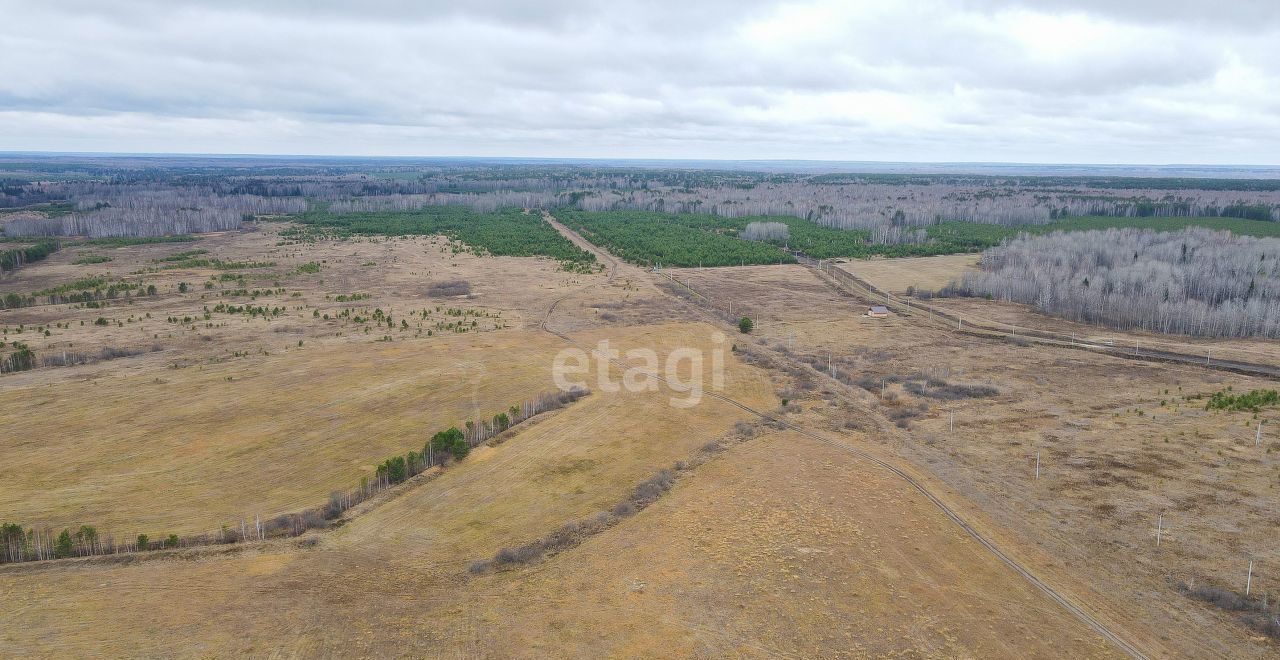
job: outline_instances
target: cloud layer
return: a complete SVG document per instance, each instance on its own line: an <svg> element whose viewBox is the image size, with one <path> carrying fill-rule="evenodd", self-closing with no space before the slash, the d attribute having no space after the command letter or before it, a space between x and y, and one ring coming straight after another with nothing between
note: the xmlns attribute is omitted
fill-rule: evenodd
<svg viewBox="0 0 1280 660"><path fill-rule="evenodd" d="M400 0L354 3L335 0L259 2L23 2L0 0L0 150L144 151L331 154L1168 163L1280 163L1280 4L1269 0L1205 3L1186 0L823 2L616 2L471 0L424 3Z"/></svg>

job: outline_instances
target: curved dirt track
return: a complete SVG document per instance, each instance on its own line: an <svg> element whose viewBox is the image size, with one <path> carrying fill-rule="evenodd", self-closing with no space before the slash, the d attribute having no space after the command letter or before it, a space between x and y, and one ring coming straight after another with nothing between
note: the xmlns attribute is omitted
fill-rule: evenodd
<svg viewBox="0 0 1280 660"><path fill-rule="evenodd" d="M1021 576L1077 618L1131 657L1145 659L1147 655L1090 614L1082 607L1039 578L1031 569L1003 551L992 541L983 535L964 519L962 515L935 494L923 483L900 468L870 453L845 443L814 433L769 413L758 410L717 392L707 391L705 395L728 404L777 425L829 446L845 451L885 469L904 481L930 501L968 535ZM547 220L568 239L612 264L610 282L619 267L619 260L604 250L588 242L575 232L555 220L548 213ZM570 337L548 327L550 316L560 301L582 291L585 287L567 294L552 304L542 322L541 328L577 348L587 350ZM636 367L619 359L609 361L624 370ZM662 382L667 381L660 373L650 373L652 377Z"/></svg>

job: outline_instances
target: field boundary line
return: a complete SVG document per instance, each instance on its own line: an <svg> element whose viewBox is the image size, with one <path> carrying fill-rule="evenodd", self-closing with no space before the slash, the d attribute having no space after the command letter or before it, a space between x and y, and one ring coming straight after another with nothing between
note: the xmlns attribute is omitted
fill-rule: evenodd
<svg viewBox="0 0 1280 660"><path fill-rule="evenodd" d="M1203 356L1164 350L1142 349L1135 351L1126 347L1101 344L1073 338L1057 333L1003 324L1026 332L1015 332L972 323L970 319L923 303L911 304L898 299L887 292L880 296L873 285L845 270L834 266L829 270L820 268L817 261L799 256L800 263L820 275L819 279L838 290L845 287L855 294L866 297L872 304L882 304L899 314L951 321L945 326L952 331L977 337L1004 339L1018 339L1043 345L1098 353L1120 358L1149 362L1176 363L1276 380L1280 380L1280 366L1226 359L1208 360Z"/></svg>

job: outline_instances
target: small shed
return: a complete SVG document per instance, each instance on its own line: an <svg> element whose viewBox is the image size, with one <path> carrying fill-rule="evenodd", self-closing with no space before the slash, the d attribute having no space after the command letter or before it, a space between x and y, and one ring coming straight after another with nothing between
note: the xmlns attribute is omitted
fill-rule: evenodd
<svg viewBox="0 0 1280 660"><path fill-rule="evenodd" d="M878 305L876 306L871 306L867 312L867 316L873 318L886 318L891 314L887 307Z"/></svg>

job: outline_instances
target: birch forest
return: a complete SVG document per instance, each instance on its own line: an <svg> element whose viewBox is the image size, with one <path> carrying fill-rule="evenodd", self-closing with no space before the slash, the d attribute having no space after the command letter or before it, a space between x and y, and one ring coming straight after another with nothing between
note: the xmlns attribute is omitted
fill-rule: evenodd
<svg viewBox="0 0 1280 660"><path fill-rule="evenodd" d="M1248 237L1198 228L1162 233L1132 228L1019 237L983 253L978 272L971 272L942 293L946 295L968 295L1029 304L1046 313L1075 321L1122 329L1135 329L1200 337L1280 337L1280 239Z"/></svg>

